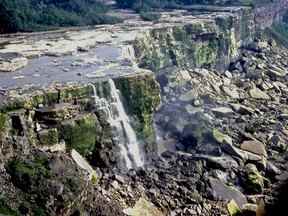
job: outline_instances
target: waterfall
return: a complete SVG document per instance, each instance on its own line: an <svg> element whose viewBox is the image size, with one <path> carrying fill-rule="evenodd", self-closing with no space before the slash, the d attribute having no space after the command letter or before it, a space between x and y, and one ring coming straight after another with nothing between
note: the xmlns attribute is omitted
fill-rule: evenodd
<svg viewBox="0 0 288 216"><path fill-rule="evenodd" d="M112 138L118 143L120 150L121 155L125 162L127 169L130 169L134 167L140 167L144 165L144 163L139 145L136 134L132 127L130 123L130 119L126 113L121 99L119 90L117 89L113 80L109 79L108 81L110 89L111 102L110 103L104 98L100 98L97 94L95 86L91 84L88 85L93 86L94 98L96 107L100 110L102 109L107 115L108 121L117 134Z"/></svg>

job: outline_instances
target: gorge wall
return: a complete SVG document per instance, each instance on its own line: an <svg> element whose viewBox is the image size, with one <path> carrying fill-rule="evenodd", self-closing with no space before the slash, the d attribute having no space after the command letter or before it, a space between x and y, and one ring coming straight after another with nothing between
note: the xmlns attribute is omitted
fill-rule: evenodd
<svg viewBox="0 0 288 216"><path fill-rule="evenodd" d="M256 35L256 32L272 26L273 22L280 22L288 8L288 2L284 0L276 0L278 1L255 3L254 10L248 7L236 8L229 8L213 6L189 6L184 8L192 12L201 10L215 13L213 19L207 19L208 15L200 21L196 20L187 24L178 24L170 27L160 28L155 28L146 32L136 39L134 45L136 56L139 62L140 67L150 68L153 71L157 71L163 68L173 65L186 68L203 67L212 69L225 70L230 62L238 56L240 47L252 41ZM217 12L222 14L217 16Z"/></svg>
<svg viewBox="0 0 288 216"><path fill-rule="evenodd" d="M29 90L22 92L11 92L6 96L1 98L0 111L0 123L1 163L18 154L28 154L33 148L37 148L45 150L60 151L75 149L84 156L88 158L92 164L102 167L118 166L125 169L125 164L119 153L119 146L113 138L113 131L107 119L108 117L100 107L95 107L93 96L93 88L89 85L73 85L47 89ZM160 103L159 87L152 73L146 72L130 76L117 78L114 80L115 84L120 90L125 101L137 135L141 138L140 148L145 154L144 161L148 160L148 155L153 152L157 152L153 127L153 112ZM94 83L98 94L112 104L111 91L108 81L106 80Z"/></svg>
<svg viewBox="0 0 288 216"><path fill-rule="evenodd" d="M236 8L232 13L223 11L220 15L212 14L210 19L205 18L198 20L191 19L191 22L184 24L181 23L163 28L155 28L145 32L137 38L134 44L136 58L138 59L140 67L144 67L156 71L173 65L176 66L186 68L204 67L209 68L216 68L220 70L224 70L230 62L238 56L240 46L252 40L256 30L253 20L253 14L251 10L247 8Z"/></svg>
<svg viewBox="0 0 288 216"><path fill-rule="evenodd" d="M263 29L269 27L274 23L272 22L280 22L282 19L284 14L287 12L288 8L288 2L285 0L278 0L262 5L259 6L254 9L255 17L255 21L258 26Z"/></svg>

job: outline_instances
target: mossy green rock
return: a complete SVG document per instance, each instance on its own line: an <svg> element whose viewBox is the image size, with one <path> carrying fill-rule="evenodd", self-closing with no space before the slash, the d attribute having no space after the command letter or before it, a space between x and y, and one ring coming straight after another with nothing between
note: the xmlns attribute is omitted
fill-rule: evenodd
<svg viewBox="0 0 288 216"><path fill-rule="evenodd" d="M1 134L2 130L3 132L6 127L6 121L7 117L5 113L0 113L0 132Z"/></svg>
<svg viewBox="0 0 288 216"><path fill-rule="evenodd" d="M153 114L156 109L160 103L160 90L159 86L154 77L153 73L144 73L137 76L122 77L114 81L117 87L121 92L125 100L127 109L129 115L136 118L139 122L139 124L134 124L135 127L139 137L145 139L154 138L153 118Z"/></svg>
<svg viewBox="0 0 288 216"><path fill-rule="evenodd" d="M213 137L218 143L223 144L228 144L232 145L232 138L227 135L222 133L222 132L215 128L214 128L212 132L213 136Z"/></svg>
<svg viewBox="0 0 288 216"><path fill-rule="evenodd" d="M0 199L0 215L3 216L1 215L6 216L18 216L19 214L18 215L17 211L12 210L3 199Z"/></svg>
<svg viewBox="0 0 288 216"><path fill-rule="evenodd" d="M38 133L40 143L43 145L53 145L58 143L59 136L58 129L56 128L50 128L52 129L47 129L43 130Z"/></svg>
<svg viewBox="0 0 288 216"><path fill-rule="evenodd" d="M73 119L64 121L61 125L60 133L61 138L65 140L66 146L70 149L75 149L84 156L86 156L94 149L97 138L97 134L100 134L100 130L98 121L96 115L92 113L81 115Z"/></svg>
<svg viewBox="0 0 288 216"><path fill-rule="evenodd" d="M74 99L79 99L84 98L92 94L92 88L88 86L67 86L69 87L65 87L61 88L59 95L59 101L62 102L72 101Z"/></svg>
<svg viewBox="0 0 288 216"><path fill-rule="evenodd" d="M263 192L264 184L264 179L262 175L261 175L257 169L257 167L253 164L247 164L245 167L245 175L246 177L245 182L245 186L248 192L253 193L261 193Z"/></svg>
<svg viewBox="0 0 288 216"><path fill-rule="evenodd" d="M216 37L212 38L209 35L209 40L205 39L201 40L201 36L197 40L195 35L208 35L216 31L215 25L211 23L199 23L195 22L184 25L154 29L144 34L135 41L134 45L136 57L139 61L141 67L147 68L153 71L157 71L162 68L168 67L173 65L182 66L194 66L198 67L206 65L216 65L216 57L218 50Z"/></svg>
<svg viewBox="0 0 288 216"><path fill-rule="evenodd" d="M229 213L230 216L240 216L241 214L241 210L237 204L234 200L231 200L227 205L227 209Z"/></svg>
<svg viewBox="0 0 288 216"><path fill-rule="evenodd" d="M32 162L19 160L14 160L8 163L7 170L11 177L13 184L20 188L24 191L28 192L45 178L49 177L51 173L48 167L48 162L47 158L43 157L39 157Z"/></svg>

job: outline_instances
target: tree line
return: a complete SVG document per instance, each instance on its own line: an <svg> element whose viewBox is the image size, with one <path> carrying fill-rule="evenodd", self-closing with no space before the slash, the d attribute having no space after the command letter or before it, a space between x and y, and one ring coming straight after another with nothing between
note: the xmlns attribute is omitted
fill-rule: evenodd
<svg viewBox="0 0 288 216"><path fill-rule="evenodd" d="M68 26L95 25L100 24L114 23L120 21L115 17L111 17L106 14L109 9L107 6L94 0L0 0L0 33L7 33L23 31L27 32L34 31L48 30L54 28Z"/></svg>

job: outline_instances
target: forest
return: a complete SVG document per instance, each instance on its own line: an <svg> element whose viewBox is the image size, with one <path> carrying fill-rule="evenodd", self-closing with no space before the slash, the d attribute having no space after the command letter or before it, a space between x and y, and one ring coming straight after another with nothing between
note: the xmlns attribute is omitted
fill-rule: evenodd
<svg viewBox="0 0 288 216"><path fill-rule="evenodd" d="M91 25L113 23L120 21L116 17L112 17L106 14L108 12L109 8L103 4L94 0L0 0L0 33L25 32L39 31L53 29L59 27Z"/></svg>
<svg viewBox="0 0 288 216"><path fill-rule="evenodd" d="M261 3L266 2L271 2L271 0L262 0L262 1L258 0L116 0L118 7L123 8L131 8L137 11L144 11L162 8L174 8L178 7L182 5L193 5L197 4L212 5L226 6L233 5L237 5L254 6L254 4L258 4L259 2L260 1Z"/></svg>

